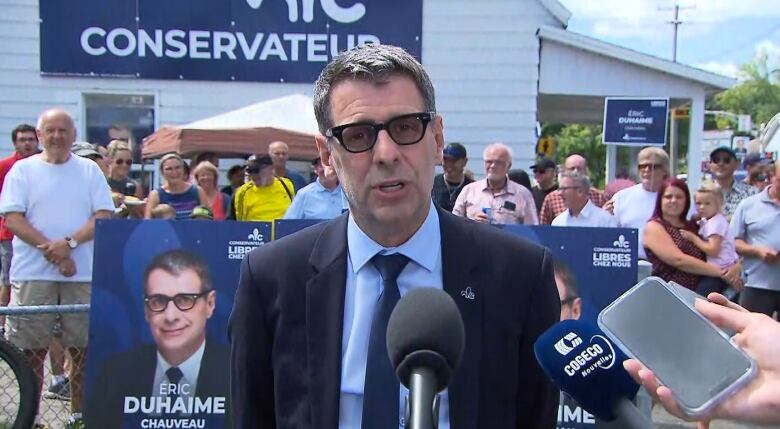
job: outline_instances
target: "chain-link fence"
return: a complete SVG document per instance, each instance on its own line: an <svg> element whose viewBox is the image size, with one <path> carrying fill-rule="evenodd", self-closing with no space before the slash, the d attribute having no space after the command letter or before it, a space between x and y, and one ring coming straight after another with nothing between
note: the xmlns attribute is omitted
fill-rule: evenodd
<svg viewBox="0 0 780 429"><path fill-rule="evenodd" d="M22 420L23 414L35 414L37 408L37 422L45 427L54 429L65 428L71 412L81 412L83 401L82 389L85 369L89 305L84 304L70 305L53 305L0 307L0 315L6 316L5 342L0 342L0 410L0 428L29 428L33 424Z"/></svg>

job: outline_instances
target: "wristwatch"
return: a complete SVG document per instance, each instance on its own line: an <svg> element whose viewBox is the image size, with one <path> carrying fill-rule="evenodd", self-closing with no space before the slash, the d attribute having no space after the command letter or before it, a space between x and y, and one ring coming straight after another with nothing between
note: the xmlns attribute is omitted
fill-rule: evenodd
<svg viewBox="0 0 780 429"><path fill-rule="evenodd" d="M77 240L75 238L71 237L67 236L69 237L65 237L64 239L67 243L70 249L75 249L78 245L79 244Z"/></svg>

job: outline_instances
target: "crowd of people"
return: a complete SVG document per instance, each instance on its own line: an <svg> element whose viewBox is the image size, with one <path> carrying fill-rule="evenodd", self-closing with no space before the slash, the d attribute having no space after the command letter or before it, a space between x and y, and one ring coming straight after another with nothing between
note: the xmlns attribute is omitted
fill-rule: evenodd
<svg viewBox="0 0 780 429"><path fill-rule="evenodd" d="M578 318L579 304L575 288L552 288L554 275L549 252L479 224L545 224L560 227L622 227L639 229L639 257L652 263L652 274L720 301L722 292L742 305L720 303L745 318L748 311L773 316L780 308L780 165L753 154L744 157L747 180L737 181L738 155L728 147L717 148L709 155L711 179L695 190L669 174L669 157L661 147L646 147L637 154L637 183L625 173L603 191L592 185L586 156L568 153L560 167L551 159L539 157L531 167L534 183L522 169L513 170L513 150L499 141L485 146L482 156L486 177L479 179L469 172L466 146L456 142L444 143L442 118L436 114L433 88L422 66L402 50L387 46L357 48L330 63L317 82L318 158L311 161L313 181L288 168L288 146L283 142L270 143L267 152L254 154L227 172L228 185L220 189L217 155L202 153L189 162L173 152L159 161L160 186L147 193L130 175L134 150L120 138L105 146L77 143L73 117L59 109L43 111L36 126L22 124L12 131L14 154L0 162L0 251L2 266L0 302L11 305L89 303L95 220L114 216L146 219L268 221L279 219L333 219L347 211L351 214L328 224L297 238L266 246L247 257L231 322L234 407L239 428L265 421L296 421L283 411L298 391L321 390L300 379L281 352L248 344L283 334L307 343L304 331L258 319L265 313L298 315L303 292L311 250L329 243L334 253L323 251L310 261L325 271L335 261L341 262L336 279L353 294L356 284L387 283L380 259L401 253L411 268L398 277L398 287L405 291L421 279L439 288L465 259L452 259L450 253L468 249L494 261L518 261L517 266L479 275L484 294L509 303L512 326L532 326L533 332L513 332L487 314L484 329L497 328L484 345L486 355L505 347L494 341L517 342L517 350L529 351L536 336L560 318ZM52 377L47 393L71 399L70 428L81 428L81 391L88 322L86 313L58 316L9 316L3 326L6 337L27 354L41 382L47 353L51 359ZM553 414L545 401L556 395L525 353L497 365L483 363L482 376L500 380L533 427L544 427ZM353 303L350 312L342 312L355 340L344 345L345 366L365 368L366 346L373 343L370 320L376 305ZM361 380L343 379L340 394L347 410L338 420L358 424L370 397ZM445 419L458 420L465 396L459 385L441 406ZM520 368L516 382L537 384L530 394L518 393L494 368ZM258 362L269 362L276 372L290 376L283 386L254 369ZM655 388L652 375L632 361L626 367L648 387ZM518 417L496 401L484 400L483 405L508 419ZM667 391L654 389L652 395L677 413ZM284 280L262 267L274 267L296 275ZM512 279L533 278L537 283L521 281L517 290L503 286ZM425 246L441 245L443 251L430 261ZM360 67L382 67L375 73L353 73L353 62ZM766 319L739 319L742 330ZM356 102L365 103L365 118L352 111ZM325 357L329 370L338 363L339 354ZM254 303L260 291L277 299ZM489 237L504 246L485 245L478 238ZM342 329L341 319L320 329ZM334 401L337 387L320 393ZM719 311L706 307L701 310L716 317ZM728 410L719 409L715 417L730 416ZM434 165L441 164L444 173L434 175ZM468 332L474 320L464 313ZM274 289L289 282L289 289Z"/></svg>

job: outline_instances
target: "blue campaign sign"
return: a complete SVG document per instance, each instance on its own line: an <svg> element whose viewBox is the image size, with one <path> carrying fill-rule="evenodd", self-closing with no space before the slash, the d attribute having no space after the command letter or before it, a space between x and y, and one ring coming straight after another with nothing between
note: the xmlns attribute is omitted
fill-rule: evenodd
<svg viewBox="0 0 780 429"><path fill-rule="evenodd" d="M169 0L79 0L72 2L41 0L40 5L40 60L42 74L112 76L160 79L290 82L313 82L325 64L337 53L363 43L383 43L401 46L420 58L422 43L422 0L391 2L375 0Z"/></svg>
<svg viewBox="0 0 780 429"><path fill-rule="evenodd" d="M658 145L662 146L666 144L667 138L667 132L668 98L614 98L606 97L605 102L605 107L603 127L603 140L606 145L632 145L639 146Z"/></svg>
<svg viewBox="0 0 780 429"><path fill-rule="evenodd" d="M582 299L582 314L580 318L595 324L598 313L607 305L637 283L637 230L625 228L599 228L536 226L516 225L505 225L504 230L527 238L550 249L557 263L563 263L569 272L568 281L576 283L578 294Z"/></svg>
<svg viewBox="0 0 780 429"><path fill-rule="evenodd" d="M296 232L305 228L325 221L326 220L300 219L279 219L274 221L274 239L276 240Z"/></svg>
<svg viewBox="0 0 780 429"><path fill-rule="evenodd" d="M230 406L228 401L229 351L226 332L242 261L248 252L268 241L271 234L271 223L188 221L147 221L110 220L97 222L90 318L90 340L87 359L85 417L88 428L189 427L230 428ZM181 367L182 378L176 384L165 371L168 366ZM182 395L171 397L174 384Z"/></svg>

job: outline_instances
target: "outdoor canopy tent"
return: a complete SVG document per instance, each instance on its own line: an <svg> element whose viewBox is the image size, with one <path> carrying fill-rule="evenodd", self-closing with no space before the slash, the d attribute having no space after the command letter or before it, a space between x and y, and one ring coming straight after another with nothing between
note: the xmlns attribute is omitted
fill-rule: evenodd
<svg viewBox="0 0 780 429"><path fill-rule="evenodd" d="M269 144L275 141L285 141L289 146L289 158L301 160L312 160L318 156L313 137L318 131L313 109L312 99L304 95L296 94L258 103L235 110L180 126L165 126L143 140L142 155L144 159L156 158L173 151L185 156L201 152L215 152L221 155L246 155L256 153L267 153Z"/></svg>

